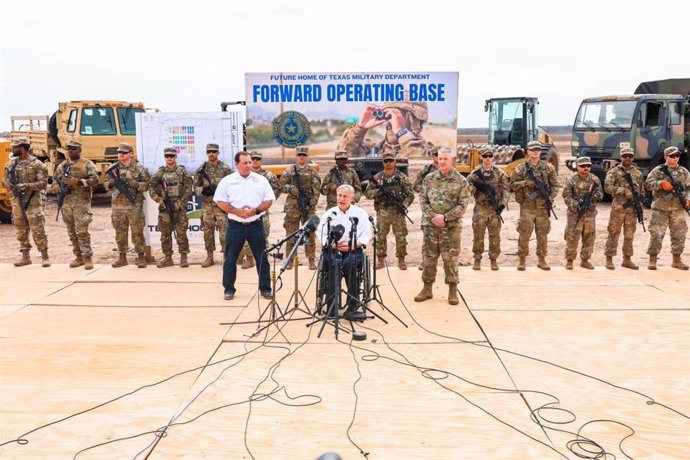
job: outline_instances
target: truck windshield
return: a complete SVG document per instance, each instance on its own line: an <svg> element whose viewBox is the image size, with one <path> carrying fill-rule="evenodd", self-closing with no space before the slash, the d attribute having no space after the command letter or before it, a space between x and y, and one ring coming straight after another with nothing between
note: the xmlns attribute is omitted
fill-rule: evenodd
<svg viewBox="0 0 690 460"><path fill-rule="evenodd" d="M84 107L82 110L80 134L85 135L116 135L116 129L113 110L111 107Z"/></svg>
<svg viewBox="0 0 690 460"><path fill-rule="evenodd" d="M626 101L603 101L582 103L578 112L575 122L574 129L610 130L617 128L629 129L631 127L637 103L634 99Z"/></svg>
<svg viewBox="0 0 690 460"><path fill-rule="evenodd" d="M135 113L141 113L145 111L140 108L118 108L117 110L119 126L120 126L120 133L124 135L135 135Z"/></svg>
<svg viewBox="0 0 690 460"><path fill-rule="evenodd" d="M508 144L520 144L525 141L524 136L525 126L523 118L523 104L522 100L493 100L490 106L489 133L489 143Z"/></svg>

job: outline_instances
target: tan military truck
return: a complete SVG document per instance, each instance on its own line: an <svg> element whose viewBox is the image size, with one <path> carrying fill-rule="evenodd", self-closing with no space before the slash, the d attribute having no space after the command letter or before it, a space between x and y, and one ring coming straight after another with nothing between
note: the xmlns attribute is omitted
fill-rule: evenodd
<svg viewBox="0 0 690 460"><path fill-rule="evenodd" d="M99 170L101 183L110 164L117 160L117 148L119 143L126 142L134 146L136 156L135 125L135 113L145 111L144 103L136 102L87 100L81 101L59 102L57 111L51 116L11 116L12 125L11 138L24 136L29 138L33 155L45 162L51 177L58 164L66 158L66 146L69 141L76 140L82 143L82 157L93 161Z"/></svg>

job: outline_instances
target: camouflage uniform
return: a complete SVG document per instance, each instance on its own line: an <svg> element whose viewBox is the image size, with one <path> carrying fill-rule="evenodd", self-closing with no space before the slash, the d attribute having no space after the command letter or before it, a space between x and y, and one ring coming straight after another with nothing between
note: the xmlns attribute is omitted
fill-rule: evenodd
<svg viewBox="0 0 690 460"><path fill-rule="evenodd" d="M616 256L619 237L623 227L623 245L622 250L624 257L630 258L633 254L633 240L636 229L637 221L636 211L631 201L633 195L625 175L630 174L636 193L641 200L644 196L644 179L640 170L633 165L628 169L619 164L607 171L604 186L605 192L613 196L608 227L608 236L605 248L605 256L610 257Z"/></svg>
<svg viewBox="0 0 690 460"><path fill-rule="evenodd" d="M193 178L189 176L184 167L178 164L171 170L163 166L152 176L149 185L149 191L151 198L159 204L158 224L161 234L161 246L163 254L169 257L173 254L172 241L172 225L169 212L165 207L164 200L166 193L163 187L167 187L167 195L172 201L174 208L172 213L175 221L175 225L179 253L186 255L189 251L189 244L187 234L188 223L187 212L187 206L192 194Z"/></svg>
<svg viewBox="0 0 690 460"><path fill-rule="evenodd" d="M475 203L472 222L473 234L473 252L475 260L481 260L484 249L484 236L488 228L489 240L489 256L491 260L496 260L500 253L500 240L501 222L488 196L483 192L478 190L474 183L481 182L494 189L497 205L506 207L509 200L509 180L506 174L493 164L490 170L485 170L480 164L467 178L469 186L469 195L474 197Z"/></svg>
<svg viewBox="0 0 690 460"><path fill-rule="evenodd" d="M596 205L603 197L603 192L599 178L590 173L583 180L577 172L566 179L562 194L568 210L567 215L567 221L564 238L566 242L566 248L565 253L566 259L572 261L577 257L577 247L581 236L582 244L580 255L584 265L592 256L596 233ZM591 189L591 204L587 209L581 219L577 223L577 216L579 212L579 200L589 194ZM582 159L587 157L581 157L578 161Z"/></svg>
<svg viewBox="0 0 690 460"><path fill-rule="evenodd" d="M18 186L24 190L18 191L19 199L13 192L11 196L12 210L12 219L15 229L16 237L20 244L20 250L27 258L30 248L29 235L30 231L38 251L47 252L48 244L45 229L45 218L44 211L48 178L47 167L39 160L31 155L25 160L21 160L17 157L13 158L4 167L3 185L9 190ZM22 211L20 205L26 206L26 218ZM15 174L17 179L16 184L12 185Z"/></svg>
<svg viewBox="0 0 690 460"><path fill-rule="evenodd" d="M679 257L684 251L687 232L686 214L679 201L674 194L663 190L660 183L664 181L670 181L668 176L663 170L667 168L671 174L675 183L679 184L684 190L683 195L686 201L690 200L690 173L685 167L678 165L674 170L664 164L656 167L650 172L645 181L646 189L653 193L652 213L649 225L650 240L647 252L650 256L657 256L661 250L663 240L667 227L670 233L672 254Z"/></svg>
<svg viewBox="0 0 690 460"><path fill-rule="evenodd" d="M66 160L60 163L56 169L55 174L56 181L53 185L53 193L59 193L58 181L64 183L76 179L77 183L68 187L69 192L65 195L61 211L74 252L77 259L90 259L93 253L90 242L89 226L93 219L91 209L92 187L98 184L99 180L98 173L95 165L92 161L82 158L76 161Z"/></svg>
<svg viewBox="0 0 690 460"><path fill-rule="evenodd" d="M549 190L549 198L552 203L558 192L558 179L554 167L541 159L534 168L528 160L518 165L511 176L510 185L511 189L515 194L515 198L520 206L520 216L517 229L519 234L518 243L518 256L524 259L529 253L529 240L533 231L536 230L537 246L537 255L541 258L545 258L547 254L547 236L551 229L549 211L545 202L538 194L527 172L528 168L532 168L535 175Z"/></svg>
<svg viewBox="0 0 690 460"><path fill-rule="evenodd" d="M336 206L337 206L337 200L336 193L337 187L343 184L349 184L354 188L355 192L353 202L357 203L360 199L362 195L362 190L359 177L354 169L347 167L345 171L340 171L337 167L333 167L324 178L321 187L321 193L327 197L327 201L326 210ZM338 178L338 172L341 179Z"/></svg>
<svg viewBox="0 0 690 460"><path fill-rule="evenodd" d="M413 186L413 191L416 193L422 193L422 188L423 181L431 172L437 171L437 167L432 163L424 166L417 176L415 182ZM422 249L422 258L421 262L418 266L419 270L423 270L424 265L424 261L427 255L427 248L423 244ZM420 223L421 230L424 238L425 227ZM435 147L434 150L438 151L438 147Z"/></svg>
<svg viewBox="0 0 690 460"><path fill-rule="evenodd" d="M317 171L307 164L304 168L300 168L295 164L289 168L280 178L280 187L282 192L287 194L284 208L285 214L284 225L287 235L299 229L300 223L305 224L310 216L314 215L320 192L321 181ZM297 172L299 172L301 187L303 191L309 200L309 204L303 216L298 203L299 189L297 185ZM305 252L311 263L315 258L315 237L313 233L309 237L306 244ZM295 243L294 239L290 239L287 243L286 248L288 254L291 250Z"/></svg>
<svg viewBox="0 0 690 460"><path fill-rule="evenodd" d="M427 176L424 180L420 198L422 210L422 226L424 230L424 245L427 249L422 276L423 283L433 283L436 277L438 257L442 257L444 263L445 279L445 284L457 284L459 280L458 273L458 257L460 253L460 239L463 217L469 200L468 185L467 179L452 168L447 176L443 176L440 171L435 171ZM444 214L447 224L443 227L437 227L432 224L431 220L434 214Z"/></svg>
<svg viewBox="0 0 690 460"><path fill-rule="evenodd" d="M114 187L112 179L106 182L106 188L112 190L111 205L112 210L111 217L112 226L115 230L115 235L118 252L122 255L127 253L128 247L128 234L131 229L131 239L136 252L141 258L145 251L145 241L144 237L145 217L143 208L144 198L144 192L148 189L150 177L147 169L139 162L132 160L128 167L119 161L112 166L114 174L120 177L129 184L132 180L137 183L136 189L130 186L129 190L134 199L134 203L130 202L126 196Z"/></svg>
<svg viewBox="0 0 690 460"><path fill-rule="evenodd" d="M214 166L209 162L204 162L196 171L194 175L194 185L196 193L202 200L202 221L203 227L205 248L207 252L214 252L216 248L215 241L215 229L218 227L221 250L225 255L225 235L228 221L227 214L219 208L213 200L213 196L216 188L221 179L232 172L231 168L225 163L219 160Z"/></svg>
<svg viewBox="0 0 690 460"><path fill-rule="evenodd" d="M370 180L365 192L366 198L374 200L374 206L377 213L377 221L380 231L377 241L377 258L385 259L387 252L387 236L391 227L396 241L396 256L399 260L407 255L407 242L406 237L408 233L404 214L400 212L396 206L386 198L384 194L374 182ZM414 199L414 195L411 183L408 177L397 170L389 177L382 170L374 176L403 206L409 207Z"/></svg>

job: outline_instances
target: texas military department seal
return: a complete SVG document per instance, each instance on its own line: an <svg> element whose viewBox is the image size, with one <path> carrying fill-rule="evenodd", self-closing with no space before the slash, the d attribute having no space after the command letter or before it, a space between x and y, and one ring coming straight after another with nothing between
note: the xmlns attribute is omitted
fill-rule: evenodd
<svg viewBox="0 0 690 460"><path fill-rule="evenodd" d="M307 118L301 113L294 111L286 111L273 120L273 134L278 143L287 147L294 147L305 144L308 140L311 134L310 124Z"/></svg>

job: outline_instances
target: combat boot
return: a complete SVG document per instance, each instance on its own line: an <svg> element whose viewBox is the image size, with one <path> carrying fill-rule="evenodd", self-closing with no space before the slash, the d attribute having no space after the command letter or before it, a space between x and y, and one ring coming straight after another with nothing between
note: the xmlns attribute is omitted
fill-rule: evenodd
<svg viewBox="0 0 690 460"><path fill-rule="evenodd" d="M114 268L117 268L128 265L128 262L126 257L126 253L120 253L118 259L110 265Z"/></svg>
<svg viewBox="0 0 690 460"><path fill-rule="evenodd" d="M42 267L50 267L51 265L47 249L41 251L42 263Z"/></svg>
<svg viewBox="0 0 690 460"><path fill-rule="evenodd" d="M31 264L31 260L29 256L29 250L22 250L21 253L22 253L22 257L14 263L14 267L19 267Z"/></svg>
<svg viewBox="0 0 690 460"><path fill-rule="evenodd" d="M636 264L632 262L630 257L628 256L624 256L623 261L621 265L622 267L627 268L634 270L638 270L639 268Z"/></svg>
<svg viewBox="0 0 690 460"><path fill-rule="evenodd" d="M673 254L673 258L672 267L678 269L683 270L687 270L689 269L688 265L684 264L681 259L681 255L679 254Z"/></svg>
<svg viewBox="0 0 690 460"><path fill-rule="evenodd" d="M458 305L459 303L457 287L457 283L450 283L449 286L448 303L451 305Z"/></svg>
<svg viewBox="0 0 690 460"><path fill-rule="evenodd" d="M181 268L185 268L189 267L189 264L187 259L187 255L188 254L184 253L180 255L180 266Z"/></svg>
<svg viewBox="0 0 690 460"><path fill-rule="evenodd" d="M572 270L573 268L573 259L567 259L565 267L566 270Z"/></svg>
<svg viewBox="0 0 690 460"><path fill-rule="evenodd" d="M84 264L84 260L81 253L77 250L75 253L75 258L69 265L70 268L75 268L80 266Z"/></svg>
<svg viewBox="0 0 690 460"><path fill-rule="evenodd" d="M594 268L594 267L590 262L588 259L581 259L580 267L590 270L593 270Z"/></svg>
<svg viewBox="0 0 690 460"><path fill-rule="evenodd" d="M499 267L497 263L497 259L493 258L490 259L491 265L491 270L495 270L493 271L499 270Z"/></svg>
<svg viewBox="0 0 690 460"><path fill-rule="evenodd" d="M84 270L90 270L94 268L93 262L91 256L89 256L83 259Z"/></svg>
<svg viewBox="0 0 690 460"><path fill-rule="evenodd" d="M613 262L612 256L606 256L606 260L605 267L609 270L614 270L615 268L615 266Z"/></svg>
<svg viewBox="0 0 690 460"><path fill-rule="evenodd" d="M381 269L385 267L385 257L377 257L376 266L375 264L375 269Z"/></svg>
<svg viewBox="0 0 690 460"><path fill-rule="evenodd" d="M241 267L241 269L248 269L254 267L255 265L253 257L251 253L247 253Z"/></svg>
<svg viewBox="0 0 690 460"><path fill-rule="evenodd" d="M481 270L481 259L475 258L474 261L472 269L477 271Z"/></svg>
<svg viewBox="0 0 690 460"><path fill-rule="evenodd" d="M214 265L213 251L207 251L207 257L201 264L201 268L207 268L213 265Z"/></svg>
<svg viewBox="0 0 690 460"><path fill-rule="evenodd" d="M399 257L398 260L398 268L401 270L407 270L407 265L405 262L405 257Z"/></svg>
<svg viewBox="0 0 690 460"><path fill-rule="evenodd" d="M520 271L525 271L526 267L525 268L526 257L524 256L519 256L519 261L517 266L517 270Z"/></svg>
<svg viewBox="0 0 690 460"><path fill-rule="evenodd" d="M157 268L164 268L174 266L174 263L171 255L165 255L163 259L157 263Z"/></svg>
<svg viewBox="0 0 690 460"><path fill-rule="evenodd" d="M317 267L315 262L315 258L309 258L309 269L312 270L316 270ZM252 266L254 266L254 264L252 261Z"/></svg>
<svg viewBox="0 0 690 460"><path fill-rule="evenodd" d="M540 257L542 256L538 257L538 262L537 267L541 269L546 271L550 270L550 266L547 263L545 259L545 257Z"/></svg>
<svg viewBox="0 0 690 460"><path fill-rule="evenodd" d="M137 268L146 268L147 264L145 254L143 253L138 253L138 256L135 261L137 266Z"/></svg>
<svg viewBox="0 0 690 460"><path fill-rule="evenodd" d="M424 286L420 293L414 298L415 302L421 302L433 298L432 287L433 283L430 283L424 282Z"/></svg>
<svg viewBox="0 0 690 460"><path fill-rule="evenodd" d="M650 255L649 258L648 269L651 270L656 270L657 268L657 255Z"/></svg>

